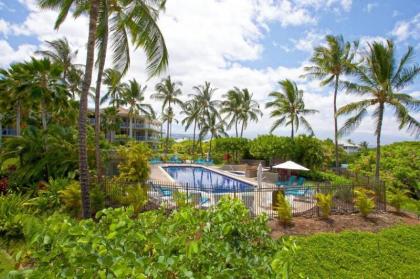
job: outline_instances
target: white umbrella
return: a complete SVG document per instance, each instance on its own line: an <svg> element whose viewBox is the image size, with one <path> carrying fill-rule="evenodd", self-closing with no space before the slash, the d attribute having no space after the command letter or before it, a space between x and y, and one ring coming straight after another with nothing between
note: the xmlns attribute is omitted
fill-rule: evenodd
<svg viewBox="0 0 420 279"><path fill-rule="evenodd" d="M305 167L300 165L292 161L288 161L274 166L272 167L278 169L295 170L308 171L310 170Z"/></svg>
<svg viewBox="0 0 420 279"><path fill-rule="evenodd" d="M257 170L257 177L258 187L261 188L262 186L263 172L263 168L261 163L259 163Z"/></svg>

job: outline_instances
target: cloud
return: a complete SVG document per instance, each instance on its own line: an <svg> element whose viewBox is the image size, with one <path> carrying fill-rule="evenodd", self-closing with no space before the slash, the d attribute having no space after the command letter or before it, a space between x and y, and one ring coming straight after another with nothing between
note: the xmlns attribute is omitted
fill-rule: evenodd
<svg viewBox="0 0 420 279"><path fill-rule="evenodd" d="M379 4L377 3L368 3L364 9L365 12L369 13L379 6Z"/></svg>
<svg viewBox="0 0 420 279"><path fill-rule="evenodd" d="M312 52L314 48L315 47L321 44L328 32L320 32L313 30L309 31L305 31L305 36L299 39L290 39L291 43L292 42L296 49L306 52Z"/></svg>
<svg viewBox="0 0 420 279"><path fill-rule="evenodd" d="M401 21L397 22L393 29L391 33L391 35L395 36L398 42L404 41L408 39L419 40L420 38L420 13L419 13L411 19L409 20Z"/></svg>
<svg viewBox="0 0 420 279"><path fill-rule="evenodd" d="M13 49L8 42L4 40L0 40L0 49L2 54L0 57L0 67L4 67L10 64L15 62L19 62L28 59L33 53L37 47L34 45L26 44L20 45L17 49Z"/></svg>

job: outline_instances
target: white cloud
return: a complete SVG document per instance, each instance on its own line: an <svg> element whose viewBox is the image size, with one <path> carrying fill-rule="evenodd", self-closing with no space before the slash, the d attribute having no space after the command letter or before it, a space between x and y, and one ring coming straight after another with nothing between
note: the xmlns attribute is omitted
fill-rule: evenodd
<svg viewBox="0 0 420 279"><path fill-rule="evenodd" d="M33 45L26 44L20 45L17 49L13 49L13 48L8 42L4 40L0 40L0 53L1 51L0 60L0 67L4 67L14 62L17 62L25 60L29 58L36 49L37 47Z"/></svg>
<svg viewBox="0 0 420 279"><path fill-rule="evenodd" d="M365 12L370 13L374 9L380 5L377 3L368 3L364 9Z"/></svg>
<svg viewBox="0 0 420 279"><path fill-rule="evenodd" d="M292 42L296 49L306 52L312 52L314 48L315 47L319 45L324 40L326 35L329 32L318 32L314 30L310 30L312 31L307 31L305 32L305 36L299 39L290 39L291 43Z"/></svg>
<svg viewBox="0 0 420 279"><path fill-rule="evenodd" d="M311 7L317 9L329 9L334 8L332 9L342 10L346 12L350 11L351 9L352 4L352 0L295 0L294 2L298 5L304 7Z"/></svg>
<svg viewBox="0 0 420 279"><path fill-rule="evenodd" d="M391 34L396 37L397 41L401 42L406 40L409 39L419 40L420 38L420 13L419 13L411 19L410 20L402 21L397 22L392 31Z"/></svg>

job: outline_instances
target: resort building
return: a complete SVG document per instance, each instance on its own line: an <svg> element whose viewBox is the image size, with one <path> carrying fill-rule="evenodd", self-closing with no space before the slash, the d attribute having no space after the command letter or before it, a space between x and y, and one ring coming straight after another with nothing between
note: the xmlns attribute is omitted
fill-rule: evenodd
<svg viewBox="0 0 420 279"><path fill-rule="evenodd" d="M338 145L344 149L347 153L354 153L359 151L360 150L360 146L356 144L349 142L345 142L339 141Z"/></svg>
<svg viewBox="0 0 420 279"><path fill-rule="evenodd" d="M159 120L153 119L140 115L134 115L132 122L132 139L139 141L146 142L150 144L152 148L157 148L161 137L161 123ZM110 131L106 133L107 140L114 141L128 140L130 133L130 119L129 114L127 109L123 108L119 108L118 112L119 122L119 128L115 131ZM89 123L93 125L95 124L95 116L93 110L89 110L88 119L89 117ZM101 113L104 111L102 109Z"/></svg>

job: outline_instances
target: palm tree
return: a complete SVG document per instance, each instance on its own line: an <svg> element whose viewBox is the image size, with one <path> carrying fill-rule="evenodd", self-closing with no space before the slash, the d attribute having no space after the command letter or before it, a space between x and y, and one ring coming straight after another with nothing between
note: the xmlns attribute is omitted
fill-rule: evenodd
<svg viewBox="0 0 420 279"><path fill-rule="evenodd" d="M260 110L259 105L256 101L252 99L253 95L253 94L249 92L249 90L245 88L241 92L241 108L239 116L239 121L241 121L242 122L241 127L240 138L242 138L244 129L248 126L248 121L258 121L258 117L263 115L262 111Z"/></svg>
<svg viewBox="0 0 420 279"><path fill-rule="evenodd" d="M201 115L202 117L207 116L211 113L213 113L219 116L218 112L218 108L220 104L220 101L213 98L214 94L217 89L216 88L212 88L210 82L205 81L204 85L193 86L193 90L195 90L196 94L190 94L189 96L195 99L201 109Z"/></svg>
<svg viewBox="0 0 420 279"><path fill-rule="evenodd" d="M87 148L86 120L87 118L87 100L91 84L94 60L95 45L97 29L97 25L99 0L90 0L88 37L86 59L83 84L80 98L79 119L79 167L80 171L79 173L81 189L82 205L82 215L85 219L90 217L89 177L88 167ZM39 0L39 4L41 8L58 10L59 14L55 24L57 30L67 17L68 13L79 1L73 0L66 1L58 0Z"/></svg>
<svg viewBox="0 0 420 279"><path fill-rule="evenodd" d="M376 122L375 133L377 138L375 179L379 182L380 174L380 155L381 133L385 108L387 106L394 109L395 115L399 123L399 128L407 127L408 130L417 136L420 134L420 124L416 119L409 115L409 109L417 113L420 109L420 100L417 100L407 94L401 93L401 90L409 84L412 83L420 72L420 67L417 65L409 65L410 61L414 58L414 53L413 48L409 47L407 52L403 55L400 61L396 63L393 41L388 40L386 44L375 42L369 45L368 52L364 58L363 62L356 70L354 74L355 81L345 81L344 85L348 93L353 93L365 97L365 99L345 105L338 110L337 115L347 115L355 112L355 115L349 118L339 132L341 134L347 134L357 127L368 113L367 109L374 106L373 116Z"/></svg>
<svg viewBox="0 0 420 279"><path fill-rule="evenodd" d="M62 75L63 80L66 81L69 72L76 68L77 65L74 64L74 60L77 58L78 50L74 51L73 52L71 48L67 39L63 38L64 39L59 39L52 41L46 41L48 48L47 50L42 50L34 52L50 59L55 63L61 66L63 70Z"/></svg>
<svg viewBox="0 0 420 279"><path fill-rule="evenodd" d="M27 80L30 79L27 70L24 63L19 63L10 65L9 69L0 69L0 89L2 102L5 109L10 111L15 109L16 119L15 117L16 131L16 135L19 136L21 135L21 126L22 108L23 104L29 100L29 96L28 92L25 88L27 85Z"/></svg>
<svg viewBox="0 0 420 279"><path fill-rule="evenodd" d="M123 93L124 104L127 104L129 107L129 134L130 138L133 138L133 119L135 115L139 115L140 113L144 115L149 118L155 118L155 113L153 109L150 104L144 103L144 97L147 86L142 87L135 79L128 81L128 85Z"/></svg>
<svg viewBox="0 0 420 279"><path fill-rule="evenodd" d="M329 85L334 87L334 97L333 101L334 111L334 129L335 151L335 159L336 169L339 165L338 138L337 109L337 97L341 75L349 74L353 70L355 66L353 62L356 52L358 46L358 42L351 43L345 42L342 36L336 36L328 35L326 38L327 46L319 46L314 49L314 53L310 61L314 64L303 69L307 72L305 76L311 78L321 79L321 85L324 86Z"/></svg>
<svg viewBox="0 0 420 279"><path fill-rule="evenodd" d="M106 135L110 135L108 139L111 143L114 139L114 132L119 128L121 123L121 119L118 115L118 110L113 107L109 107L103 110L103 112L102 117L103 121L101 121L101 126L103 130L104 130Z"/></svg>
<svg viewBox="0 0 420 279"><path fill-rule="evenodd" d="M156 93L152 94L151 97L157 100L162 101L162 114L166 107L168 108L167 115L173 114L173 110L172 105L178 105L182 107L183 103L179 98L182 93L181 89L178 87L182 85L180 82L172 82L170 75L166 78L162 79L162 81L155 86ZM172 118L167 118L166 116L167 122L167 131L166 142L165 153L166 155L168 150L169 138L170 132L169 132L172 120Z"/></svg>
<svg viewBox="0 0 420 279"><path fill-rule="evenodd" d="M100 103L101 87L105 64L107 56L108 44L111 43L112 56L114 67L125 75L130 63L130 42L136 50L139 46L145 51L149 76L153 76L161 72L167 67L168 59L168 53L163 36L157 24L159 12L164 8L166 1L159 0L149 1L116 0L118 1L102 0L100 2L97 40L98 52L97 64L98 68L95 93L95 143L98 178L101 178L101 161L99 147L100 125Z"/></svg>
<svg viewBox="0 0 420 279"><path fill-rule="evenodd" d="M282 92L273 92L268 95L276 99L267 103L265 108L273 108L270 117L281 117L274 122L271 128L270 132L272 132L281 125L291 125L291 138L294 139L294 133L298 130L300 123L313 135L314 133L309 123L304 116L312 114L319 112L317 110L309 109L305 109L305 104L303 100L303 91L298 89L296 83L288 79L286 79L279 82L280 87L281 85Z"/></svg>
<svg viewBox="0 0 420 279"><path fill-rule="evenodd" d="M227 128L228 126L229 130L233 125L235 128L235 134L237 138L239 134L238 131L238 124L240 117L241 113L242 97L242 92L239 88L235 87L234 89L230 90L223 96L226 99L220 104L222 105L221 109L221 113L226 115L226 120L229 119Z"/></svg>
<svg viewBox="0 0 420 279"><path fill-rule="evenodd" d="M127 84L122 81L123 74L119 71L114 69L107 69L104 73L104 83L107 87L107 93L102 97L101 102L102 104L109 101L112 106L118 109L124 103L123 99L123 95L127 88Z"/></svg>
<svg viewBox="0 0 420 279"><path fill-rule="evenodd" d="M61 66L52 62L48 58L38 59L32 58L31 61L25 64L28 72L31 73L31 77L27 84L27 88L30 92L33 101L34 100L39 101L41 116L42 126L45 131L47 129L48 115L48 108L53 105L57 109L68 106L68 98L67 100L68 93L66 87L61 83L62 71Z"/></svg>
<svg viewBox="0 0 420 279"><path fill-rule="evenodd" d="M205 118L202 123L202 125L199 136L200 139L204 139L204 137L208 134L210 134L209 149L209 157L211 156L212 146L212 142L213 138L218 138L222 136L228 136L226 132L225 133L225 128L226 124L224 120L220 119L220 117L217 112L210 112Z"/></svg>
<svg viewBox="0 0 420 279"><path fill-rule="evenodd" d="M178 123L178 121L175 117L175 115L173 109L168 107L166 111L164 111L162 115L162 119L163 123L174 123L172 122ZM168 138L170 138L172 134L172 124L170 124L167 133L168 134Z"/></svg>
<svg viewBox="0 0 420 279"><path fill-rule="evenodd" d="M193 122L193 140L192 153L195 154L195 145L196 131L197 125L200 119L200 113L201 109L198 103L195 99L185 103L183 107L183 111L181 113L186 115L184 119L180 122L185 126L185 131L187 131L190 127Z"/></svg>

